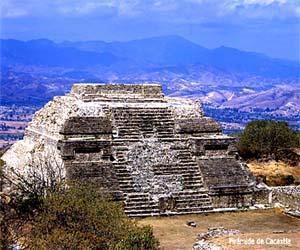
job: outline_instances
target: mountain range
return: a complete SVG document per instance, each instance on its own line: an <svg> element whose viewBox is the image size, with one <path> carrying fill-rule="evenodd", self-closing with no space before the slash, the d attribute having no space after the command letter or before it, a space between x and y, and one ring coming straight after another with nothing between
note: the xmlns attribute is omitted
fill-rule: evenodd
<svg viewBox="0 0 300 250"><path fill-rule="evenodd" d="M178 36L166 36L122 42L84 41L75 42L67 41L58 43L45 39L22 41L10 39L1 39L1 103L7 105L41 105L56 95L68 92L73 82L161 82L166 95L183 96L199 99L206 103L222 108L238 108L246 110L252 107L278 109L287 105L293 109L300 110L299 92L300 74L300 62L280 59L274 59L262 54L244 51L223 46L215 49L208 49ZM280 92L283 97L276 96Z"/></svg>
<svg viewBox="0 0 300 250"><path fill-rule="evenodd" d="M210 69L214 69L230 73L268 77L280 77L289 78L300 77L300 65L296 62L280 59L273 59L259 53L247 52L223 46L215 49L208 49L187 40L178 36L165 36L124 42L113 42L109 43L100 41L74 42L66 42L58 43L45 39L31 40L27 42L9 39L7 40L1 40L1 58L4 65L29 65L43 67L59 67L90 72L98 76L97 68L103 67L125 73L130 69L135 69L141 71L155 71L159 68L164 68L171 71L185 72L192 65L200 66Z"/></svg>

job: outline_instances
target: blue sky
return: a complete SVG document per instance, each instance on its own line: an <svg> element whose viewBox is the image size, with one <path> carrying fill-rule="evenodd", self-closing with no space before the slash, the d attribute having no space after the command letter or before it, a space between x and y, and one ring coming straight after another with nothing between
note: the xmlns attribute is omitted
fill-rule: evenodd
<svg viewBox="0 0 300 250"><path fill-rule="evenodd" d="M224 45L244 50L261 52L274 57L300 60L300 0L1 0L1 38L12 38L26 40L41 38L48 38L56 41L73 40L88 40L123 41L163 35L179 35L208 48L213 48Z"/></svg>

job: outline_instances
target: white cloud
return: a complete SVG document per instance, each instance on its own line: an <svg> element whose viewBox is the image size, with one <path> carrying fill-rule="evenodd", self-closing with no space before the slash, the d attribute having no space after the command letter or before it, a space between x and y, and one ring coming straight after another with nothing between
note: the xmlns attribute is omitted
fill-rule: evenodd
<svg viewBox="0 0 300 250"><path fill-rule="evenodd" d="M116 1L110 0L96 0L84 1L80 0L74 1L66 0L62 3L56 0L55 2L55 6L53 7L57 8L58 12L69 15L88 15L97 12L101 12L101 11L105 12L105 9L114 8L116 5Z"/></svg>
<svg viewBox="0 0 300 250"><path fill-rule="evenodd" d="M276 3L280 4L284 4L287 3L287 0L246 0L242 1L242 2L247 5L255 4L259 5L263 5L278 4Z"/></svg>
<svg viewBox="0 0 300 250"><path fill-rule="evenodd" d="M24 16L44 16L51 15L55 16L56 14L67 15L88 15L95 12L104 10L104 13L106 8L112 8L117 6L118 0L0 0L1 16L3 18L14 18Z"/></svg>
<svg viewBox="0 0 300 250"><path fill-rule="evenodd" d="M299 18L300 16L300 6L298 8L297 6L295 10L297 15Z"/></svg>
<svg viewBox="0 0 300 250"><path fill-rule="evenodd" d="M27 15L28 13L26 9L21 7L17 6L14 5L13 1L3 0L0 4L0 9L1 17L4 18L15 18Z"/></svg>
<svg viewBox="0 0 300 250"><path fill-rule="evenodd" d="M272 18L277 16L281 18L288 17L299 17L300 0L0 0L1 14L1 18L16 18L24 16L51 16L62 15L71 16L106 15L108 14L125 17L157 18L160 19L165 18L171 20L184 20L188 21L199 20L204 20L209 21L219 17L233 16L237 16L241 18Z"/></svg>
<svg viewBox="0 0 300 250"><path fill-rule="evenodd" d="M299 17L297 10L300 6L300 0L223 0L223 8L219 9L222 16L234 15L238 16L242 19L273 19L275 18L284 19L292 17Z"/></svg>
<svg viewBox="0 0 300 250"><path fill-rule="evenodd" d="M4 11L1 11L1 17L6 18L15 18L25 16L29 13L26 10L22 9L8 9Z"/></svg>

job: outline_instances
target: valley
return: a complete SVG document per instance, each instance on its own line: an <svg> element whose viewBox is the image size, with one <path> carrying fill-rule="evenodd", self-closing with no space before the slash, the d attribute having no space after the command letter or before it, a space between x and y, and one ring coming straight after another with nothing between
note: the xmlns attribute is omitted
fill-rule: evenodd
<svg viewBox="0 0 300 250"><path fill-rule="evenodd" d="M88 41L56 43L46 39L41 39L26 41L7 39L1 39L2 52L0 57L2 61L0 79L1 83L0 124L2 124L0 138L4 145L10 144L22 136L24 126L20 129L10 125L10 121L19 122L29 122L34 112L39 109L54 97L69 92L73 83L81 82L110 83L118 82L143 83L156 82L161 83L165 94L171 97L187 97L201 102L207 115L212 117L221 123L225 133L235 133L241 131L249 121L260 119L273 119L288 122L295 130L300 130L300 62L280 59L274 59L261 54L243 51L223 46L215 49L208 49L178 36L164 36L123 42Z"/></svg>

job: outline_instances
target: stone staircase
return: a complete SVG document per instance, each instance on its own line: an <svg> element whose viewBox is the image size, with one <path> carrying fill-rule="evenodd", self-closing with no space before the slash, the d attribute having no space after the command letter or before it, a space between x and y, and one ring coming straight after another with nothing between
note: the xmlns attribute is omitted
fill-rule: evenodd
<svg viewBox="0 0 300 250"><path fill-rule="evenodd" d="M153 108L155 107L147 108L119 107L121 108L113 108L112 110L114 125L117 131L116 137L120 139L138 139L149 138L154 136L157 138L170 138L174 137L174 119L171 110L167 108Z"/></svg>
<svg viewBox="0 0 300 250"><path fill-rule="evenodd" d="M196 213L211 210L212 206L210 198L207 191L204 186L202 176L199 168L196 162L193 158L187 146L178 145L174 140L174 121L171 110L167 108L146 107L142 108L124 107L120 107L111 109L113 120L113 125L115 132L113 135L112 147L114 154L113 166L118 180L120 189L123 194L123 198L125 206L125 212L130 216L152 216L166 214L173 214ZM170 197L165 197L159 194L156 195L147 193L139 192L135 190L133 178L128 168L130 163L126 157L128 151L131 144L143 141L144 138L154 138L162 142L167 141L173 141L173 149L175 151L176 163L173 164L157 165L152 166L152 170L155 176L159 177L170 176L179 176L182 181L182 190L172 193ZM169 208L168 202L174 204Z"/></svg>
<svg viewBox="0 0 300 250"><path fill-rule="evenodd" d="M151 198L151 196L147 193L129 193L126 195L125 206L125 212L128 216L133 217L153 216L157 216L160 215L159 203Z"/></svg>
<svg viewBox="0 0 300 250"><path fill-rule="evenodd" d="M127 168L128 164L126 157L126 153L128 152L128 148L125 143L127 141L122 139L118 139L113 141L112 147L115 154L116 159L114 159L113 164L114 169L119 183L120 190L125 194L134 192L132 176L131 175Z"/></svg>
<svg viewBox="0 0 300 250"><path fill-rule="evenodd" d="M199 190L185 190L178 192L174 193L169 197L162 197L157 200L153 199L150 194L146 193L127 193L125 201L125 212L128 216L133 217L153 216L164 215L179 214L198 213L210 211L212 210L212 205L210 196L207 194L207 190L201 189ZM165 203L161 201L166 199L166 204L168 204L168 200L171 201L172 207L164 207Z"/></svg>
<svg viewBox="0 0 300 250"><path fill-rule="evenodd" d="M182 176L183 180L183 188L186 189L195 190L203 188L203 181L201 173L199 169L198 165L192 157L191 153L190 152L187 148L177 148L176 151L177 151L176 158L177 162L176 164L168 165L163 165L153 166L153 170L155 175L177 175Z"/></svg>
<svg viewBox="0 0 300 250"><path fill-rule="evenodd" d="M184 190L175 194L174 193L174 197L176 202L176 213L180 214L191 213L199 213L212 210L212 204L211 199L206 189L200 189L196 190Z"/></svg>

